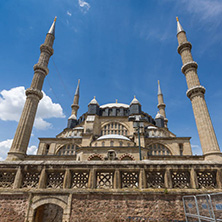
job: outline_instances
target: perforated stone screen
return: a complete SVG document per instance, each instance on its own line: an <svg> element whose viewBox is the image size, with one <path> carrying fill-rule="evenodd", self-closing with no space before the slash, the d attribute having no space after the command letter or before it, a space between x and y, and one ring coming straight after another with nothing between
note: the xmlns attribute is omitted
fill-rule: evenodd
<svg viewBox="0 0 222 222"><path fill-rule="evenodd" d="M113 180L114 176L113 178L114 173L112 172L97 172L97 177L96 175L97 180L97 184L96 187L100 189L108 189L113 188Z"/></svg>
<svg viewBox="0 0 222 222"><path fill-rule="evenodd" d="M0 187L5 188L12 188L13 186L14 181L15 177L15 174L17 173L9 171L7 172L0 172Z"/></svg>
<svg viewBox="0 0 222 222"><path fill-rule="evenodd" d="M72 177L71 188L87 188L88 186L89 173L87 172L72 172Z"/></svg>
<svg viewBox="0 0 222 222"><path fill-rule="evenodd" d="M121 172L121 184L122 188L139 188L139 173L137 172Z"/></svg>

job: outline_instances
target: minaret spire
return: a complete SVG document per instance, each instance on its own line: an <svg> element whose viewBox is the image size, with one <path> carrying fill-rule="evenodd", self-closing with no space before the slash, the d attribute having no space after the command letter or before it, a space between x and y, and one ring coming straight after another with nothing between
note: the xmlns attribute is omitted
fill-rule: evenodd
<svg viewBox="0 0 222 222"><path fill-rule="evenodd" d="M177 18L177 37L179 46L178 47L178 52L181 56L183 64L181 69L184 74L186 78L188 88L187 93L188 98L191 100L192 105L195 119L200 140L202 149L205 159L216 160L221 160L221 154L220 150L215 133L206 103L204 95L205 93L205 88L201 85L197 74L197 70L198 66L196 62L194 62L192 57L191 50L192 46L190 42L188 42L185 31L180 29L180 24ZM178 30L178 23L179 25L179 33Z"/></svg>
<svg viewBox="0 0 222 222"><path fill-rule="evenodd" d="M168 120L166 117L165 107L166 107L165 103L164 102L163 95L161 89L159 79L158 82L158 104L157 106L159 110L159 112L164 118L164 126L165 128L169 127L167 126Z"/></svg>
<svg viewBox="0 0 222 222"><path fill-rule="evenodd" d="M41 53L38 62L34 67L34 74L32 82L30 88L26 90L26 100L21 116L15 135L13 141L12 145L8 154L7 160L21 160L25 158L26 153L28 146L32 130L39 101L43 98L43 93L41 92L44 80L49 71L48 68L48 63L50 58L53 54L53 45L55 37L55 27L56 17L49 31L46 36L45 41L40 47Z"/></svg>
<svg viewBox="0 0 222 222"><path fill-rule="evenodd" d="M184 32L185 34L185 32L180 23L178 17L176 17L177 23L177 34L181 33L179 32Z"/></svg>
<svg viewBox="0 0 222 222"><path fill-rule="evenodd" d="M55 36L55 26L57 18L58 17L55 17L53 22L48 32L48 34L53 34L51 35Z"/></svg>
<svg viewBox="0 0 222 222"><path fill-rule="evenodd" d="M77 122L77 112L79 108L79 90L80 84L80 80L79 78L78 82L74 97L73 104L71 105L72 111L71 115L68 120L68 123L67 128L72 128L76 126Z"/></svg>

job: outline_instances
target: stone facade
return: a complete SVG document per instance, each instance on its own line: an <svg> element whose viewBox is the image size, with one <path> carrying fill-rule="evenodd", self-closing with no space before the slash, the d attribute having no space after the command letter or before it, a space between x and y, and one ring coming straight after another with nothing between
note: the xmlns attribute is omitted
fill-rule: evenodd
<svg viewBox="0 0 222 222"><path fill-rule="evenodd" d="M0 221L5 222L13 221L14 222L24 222L27 210L28 202L28 196L27 192L25 195L24 193L16 195L17 194L8 192L7 194L1 194L0 197Z"/></svg>
<svg viewBox="0 0 222 222"><path fill-rule="evenodd" d="M185 221L182 197L188 195L217 192L222 192L222 165L221 156L204 97L205 89L200 85L196 70L198 66L193 61L191 53L191 44L187 41L185 33L178 21L178 51L182 57L183 65L182 70L185 74L188 86L187 96L191 99L204 156L192 156L190 137L178 137L169 129L162 92L158 84L158 112L155 118L144 112L139 101L134 97L130 104L114 103L99 105L95 97L88 105L88 112L77 118L79 95L79 83L71 106L72 111L66 128L54 138L40 138L37 155L26 155L27 148L38 103L41 96L41 91L44 78L48 71L47 67L49 59L53 52L52 48L54 39L55 25L55 20L46 37L45 43L41 47L41 53L38 64L34 68L35 72L31 87L27 91L27 100L7 160L0 163L0 221L50 222L87 221L118 221Z"/></svg>

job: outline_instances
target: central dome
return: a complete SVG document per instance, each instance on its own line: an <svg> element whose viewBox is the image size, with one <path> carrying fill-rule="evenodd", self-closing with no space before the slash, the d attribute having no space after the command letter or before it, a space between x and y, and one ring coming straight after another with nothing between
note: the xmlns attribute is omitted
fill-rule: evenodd
<svg viewBox="0 0 222 222"><path fill-rule="evenodd" d="M121 103L110 103L102 105L99 107L103 109L104 108L113 108L114 107L119 108L123 107L121 108L129 108L129 105Z"/></svg>

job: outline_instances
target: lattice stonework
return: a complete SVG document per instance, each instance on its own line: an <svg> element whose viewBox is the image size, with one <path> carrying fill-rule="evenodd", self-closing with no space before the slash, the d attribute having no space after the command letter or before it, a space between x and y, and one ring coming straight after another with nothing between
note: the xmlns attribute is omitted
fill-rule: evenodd
<svg viewBox="0 0 222 222"><path fill-rule="evenodd" d="M23 179L23 183L22 187L27 188L37 188L40 176L40 173L38 172L28 172L24 173Z"/></svg>
<svg viewBox="0 0 222 222"><path fill-rule="evenodd" d="M97 188L102 189L108 189L113 188L113 172L97 172Z"/></svg>
<svg viewBox="0 0 222 222"><path fill-rule="evenodd" d="M72 176L71 188L86 188L88 187L88 183L89 173L87 172L74 172L73 171Z"/></svg>
<svg viewBox="0 0 222 222"><path fill-rule="evenodd" d="M164 172L162 171L153 171L149 172L146 172L146 178L147 188L163 188L164 186Z"/></svg>
<svg viewBox="0 0 222 222"><path fill-rule="evenodd" d="M48 173L47 184L47 188L61 188L63 187L64 173L65 172L50 172L52 173Z"/></svg>
<svg viewBox="0 0 222 222"><path fill-rule="evenodd" d="M197 173L197 179L199 187L200 188L216 188L216 172L214 171L203 171L205 172L200 171L198 172Z"/></svg>
<svg viewBox="0 0 222 222"><path fill-rule="evenodd" d="M121 174L121 178L122 188L138 188L139 186L139 173L137 172L122 172Z"/></svg>
<svg viewBox="0 0 222 222"><path fill-rule="evenodd" d="M13 186L14 181L15 177L15 172L0 172L0 187L5 188L12 188Z"/></svg>
<svg viewBox="0 0 222 222"><path fill-rule="evenodd" d="M172 178L172 182L173 188L189 188L190 186L190 176L189 172L183 171L175 171L170 173L173 173L171 174Z"/></svg>

